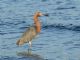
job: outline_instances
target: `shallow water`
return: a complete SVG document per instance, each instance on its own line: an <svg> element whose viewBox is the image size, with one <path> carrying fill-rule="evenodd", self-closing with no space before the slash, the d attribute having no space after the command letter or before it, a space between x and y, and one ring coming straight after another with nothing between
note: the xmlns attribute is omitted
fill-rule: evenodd
<svg viewBox="0 0 80 60"><path fill-rule="evenodd" d="M0 0L0 60L32 60L80 60L80 16L80 1L78 0L38 0L27 0L21 1L23 0ZM42 28L41 32L33 41L32 49L30 53L28 50L28 44L26 44L21 47L20 47L16 45L16 41L20 38L22 34L27 28L33 24L33 15L35 11L36 11L39 10L44 13L48 13L50 15L47 17L40 17L40 20L42 24Z"/></svg>

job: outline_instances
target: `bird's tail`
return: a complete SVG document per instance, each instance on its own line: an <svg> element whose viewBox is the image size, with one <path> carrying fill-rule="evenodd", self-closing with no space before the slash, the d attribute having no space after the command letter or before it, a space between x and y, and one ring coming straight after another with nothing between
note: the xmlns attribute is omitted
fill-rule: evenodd
<svg viewBox="0 0 80 60"><path fill-rule="evenodd" d="M24 44L24 42L23 41L19 39L16 43L19 47L20 46Z"/></svg>
<svg viewBox="0 0 80 60"><path fill-rule="evenodd" d="M19 39L16 43L16 45L19 45L20 40Z"/></svg>

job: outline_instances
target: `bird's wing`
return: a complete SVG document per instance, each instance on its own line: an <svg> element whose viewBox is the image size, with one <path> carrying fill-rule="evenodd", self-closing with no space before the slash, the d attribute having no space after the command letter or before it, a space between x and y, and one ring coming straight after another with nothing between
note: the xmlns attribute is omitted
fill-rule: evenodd
<svg viewBox="0 0 80 60"><path fill-rule="evenodd" d="M17 45L21 45L30 41L34 38L35 38L35 37L37 34L35 27L30 27L27 29L28 30L24 32L21 38L17 41Z"/></svg>
<svg viewBox="0 0 80 60"><path fill-rule="evenodd" d="M37 34L36 29L35 31L35 27L29 27L23 34L21 38L19 39L22 40L23 40L27 42L28 41L32 40Z"/></svg>

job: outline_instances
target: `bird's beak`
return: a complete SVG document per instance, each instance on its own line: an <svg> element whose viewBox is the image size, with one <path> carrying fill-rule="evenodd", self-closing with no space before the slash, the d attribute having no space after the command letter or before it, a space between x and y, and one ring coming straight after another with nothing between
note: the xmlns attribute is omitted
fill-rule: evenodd
<svg viewBox="0 0 80 60"><path fill-rule="evenodd" d="M39 13L39 16L49 16L49 14L47 13L45 14Z"/></svg>
<svg viewBox="0 0 80 60"><path fill-rule="evenodd" d="M49 14L45 13L47 14L43 14L43 16L49 16Z"/></svg>

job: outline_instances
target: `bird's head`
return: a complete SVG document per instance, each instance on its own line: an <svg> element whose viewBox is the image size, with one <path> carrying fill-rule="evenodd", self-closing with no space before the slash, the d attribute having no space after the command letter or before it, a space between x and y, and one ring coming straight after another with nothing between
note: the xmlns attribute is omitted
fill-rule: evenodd
<svg viewBox="0 0 80 60"><path fill-rule="evenodd" d="M47 14L44 14L38 11L36 13L37 17L44 16L50 16L46 13Z"/></svg>

